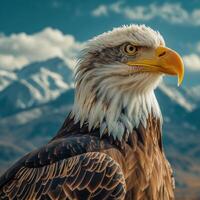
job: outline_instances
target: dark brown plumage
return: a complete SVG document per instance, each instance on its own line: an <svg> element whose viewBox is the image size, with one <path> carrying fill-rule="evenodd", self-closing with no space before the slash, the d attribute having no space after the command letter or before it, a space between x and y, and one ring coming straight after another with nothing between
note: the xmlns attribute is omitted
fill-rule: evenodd
<svg viewBox="0 0 200 200"><path fill-rule="evenodd" d="M109 197L108 199L140 199L161 199L164 194L168 196L167 199L173 199L172 173L167 161L163 153L161 141L160 128L155 120L150 117L148 122L148 126L146 130L141 126L133 131L135 133L129 135L127 142L124 140L121 142L104 137L99 141L99 130L97 128L89 132L86 124L82 128L71 119L67 118L63 126L55 138L45 146L28 154L19 161L0 178L0 199L53 199L105 199ZM164 182L160 182L163 178Z"/></svg>

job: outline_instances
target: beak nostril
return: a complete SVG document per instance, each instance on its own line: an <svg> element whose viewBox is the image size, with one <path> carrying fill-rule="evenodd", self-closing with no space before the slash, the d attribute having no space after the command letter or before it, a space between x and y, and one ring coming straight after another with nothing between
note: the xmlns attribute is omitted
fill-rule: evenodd
<svg viewBox="0 0 200 200"><path fill-rule="evenodd" d="M162 52L162 53L157 56L160 57L166 54L166 51Z"/></svg>

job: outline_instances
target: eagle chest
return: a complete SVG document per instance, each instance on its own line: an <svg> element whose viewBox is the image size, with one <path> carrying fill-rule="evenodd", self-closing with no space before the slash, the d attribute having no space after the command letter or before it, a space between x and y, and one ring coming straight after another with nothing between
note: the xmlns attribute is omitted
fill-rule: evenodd
<svg viewBox="0 0 200 200"><path fill-rule="evenodd" d="M128 141L125 145L124 154L117 149L113 149L104 151L106 153L119 163L121 167L125 177L126 183L126 190L127 192L126 199L135 200L144 200L146 199L151 200L174 199L174 190L172 176L172 171L170 166L161 148L158 138L159 134L155 132L155 130L148 129L148 131L141 130L131 133ZM140 134L140 136L137 135Z"/></svg>

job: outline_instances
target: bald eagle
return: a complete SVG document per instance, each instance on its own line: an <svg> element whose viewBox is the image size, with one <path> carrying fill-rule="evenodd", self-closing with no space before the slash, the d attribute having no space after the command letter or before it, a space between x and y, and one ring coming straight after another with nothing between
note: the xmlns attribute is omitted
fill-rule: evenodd
<svg viewBox="0 0 200 200"><path fill-rule="evenodd" d="M75 98L73 108L55 137L44 146L26 155L9 168L0 179L0 199L38 200L73 199L82 200L107 199L120 200L124 199L137 200L169 200L174 199L174 183L172 170L165 156L162 144L162 117L159 106L155 96L154 91L165 74L178 76L178 85L182 82L184 71L182 59L176 52L166 47L164 40L160 33L144 25L132 25L116 28L89 40L81 54L75 73Z"/></svg>

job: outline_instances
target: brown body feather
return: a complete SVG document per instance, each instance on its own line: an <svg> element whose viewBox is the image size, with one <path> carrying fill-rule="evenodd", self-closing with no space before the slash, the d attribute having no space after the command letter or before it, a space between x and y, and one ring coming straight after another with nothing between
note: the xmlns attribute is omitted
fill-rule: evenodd
<svg viewBox="0 0 200 200"><path fill-rule="evenodd" d="M173 182L171 169L166 159L162 149L160 127L158 122L154 119L150 117L148 121L148 125L145 130L141 125L130 134L127 141L125 139L121 142L113 140L111 136L104 135L100 140L98 127L89 132L86 124L81 129L79 123L75 124L73 119L67 118L63 126L55 138L42 148L26 155L2 176L0 180L0 199L20 199L18 200L27 199L53 199L103 199L152 200L167 200L174 199L173 190Z"/></svg>

